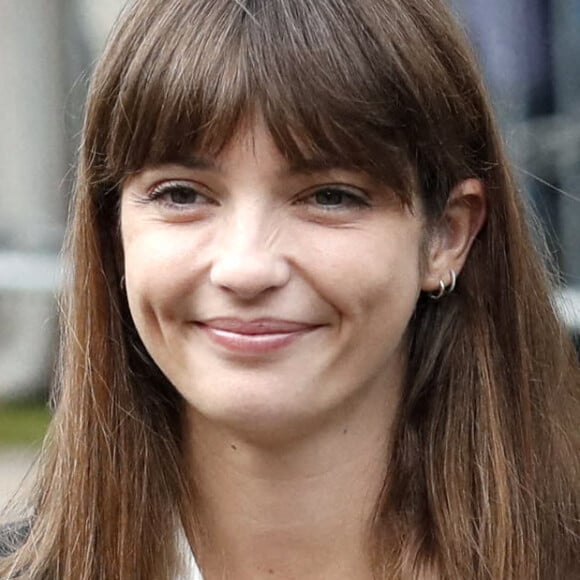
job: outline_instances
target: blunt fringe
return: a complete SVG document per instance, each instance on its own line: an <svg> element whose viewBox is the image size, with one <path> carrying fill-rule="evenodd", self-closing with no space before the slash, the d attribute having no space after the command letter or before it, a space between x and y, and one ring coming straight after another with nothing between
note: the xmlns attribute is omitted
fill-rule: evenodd
<svg viewBox="0 0 580 580"><path fill-rule="evenodd" d="M249 117L261 115L281 153L292 163L320 162L363 170L391 186L406 205L419 199L431 224L440 219L453 185L472 176L485 183L488 219L474 244L454 293L438 303L421 296L412 322L408 374L395 428L386 479L371 528L376 579L569 580L580 577L580 461L579 457L580 377L575 351L552 305L552 280L531 238L530 227L470 48L442 0L134 0L116 24L90 86L70 227L65 250L70 269L62 301L62 334L53 421L43 449L36 493L32 499L32 527L26 544L0 563L0 575L52 580L171 579L178 564L173 529L185 518L203 543L203 533L195 519L196 497L181 471L183 402L149 357L136 333L121 286L122 258L118 228L118 200L123 179L151 164L184 159L194 151L219 154Z"/></svg>

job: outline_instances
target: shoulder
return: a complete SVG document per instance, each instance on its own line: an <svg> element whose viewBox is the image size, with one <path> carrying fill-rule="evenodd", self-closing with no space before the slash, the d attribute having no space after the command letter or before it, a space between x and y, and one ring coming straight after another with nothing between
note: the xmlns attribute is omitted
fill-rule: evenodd
<svg viewBox="0 0 580 580"><path fill-rule="evenodd" d="M31 526L30 519L18 522L0 526L0 558L6 557L16 551L20 546L24 544L30 532Z"/></svg>

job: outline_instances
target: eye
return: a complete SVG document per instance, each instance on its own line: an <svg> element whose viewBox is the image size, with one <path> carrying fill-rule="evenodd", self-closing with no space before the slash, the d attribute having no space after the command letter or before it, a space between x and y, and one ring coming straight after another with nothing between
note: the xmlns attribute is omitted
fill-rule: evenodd
<svg viewBox="0 0 580 580"><path fill-rule="evenodd" d="M338 210L362 208L368 208L371 204L364 194L360 192L337 186L325 186L317 190L304 199L304 202L309 203L314 206L327 210Z"/></svg>
<svg viewBox="0 0 580 580"><path fill-rule="evenodd" d="M197 188L190 182L173 181L161 183L150 192L149 197L152 201L158 201L170 207L180 207L211 203L213 202L205 195L199 192Z"/></svg>

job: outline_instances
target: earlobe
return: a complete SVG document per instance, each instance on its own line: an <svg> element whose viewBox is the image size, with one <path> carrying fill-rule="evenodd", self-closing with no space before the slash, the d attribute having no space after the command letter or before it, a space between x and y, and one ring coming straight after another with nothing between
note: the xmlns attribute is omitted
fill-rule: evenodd
<svg viewBox="0 0 580 580"><path fill-rule="evenodd" d="M484 224L486 216L486 202L484 185L480 179L471 178L463 181L456 186L451 193L437 229L428 250L427 263L424 274L422 287L423 291L437 294L442 284L447 288L452 282L454 272L458 277L464 265L474 240Z"/></svg>

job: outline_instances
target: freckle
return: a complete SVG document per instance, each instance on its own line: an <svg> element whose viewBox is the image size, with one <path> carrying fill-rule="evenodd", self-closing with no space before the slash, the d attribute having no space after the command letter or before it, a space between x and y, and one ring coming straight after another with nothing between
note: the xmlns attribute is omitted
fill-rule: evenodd
<svg viewBox="0 0 580 580"><path fill-rule="evenodd" d="M232 443L231 447L233 450L237 450L237 446L233 444Z"/></svg>
<svg viewBox="0 0 580 580"><path fill-rule="evenodd" d="M348 430L349 429L345 428L344 427L343 434L347 434Z"/></svg>
<svg viewBox="0 0 580 580"><path fill-rule="evenodd" d="M273 569L269 569L268 572L271 576L272 575L274 574L274 570Z"/></svg>

